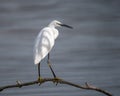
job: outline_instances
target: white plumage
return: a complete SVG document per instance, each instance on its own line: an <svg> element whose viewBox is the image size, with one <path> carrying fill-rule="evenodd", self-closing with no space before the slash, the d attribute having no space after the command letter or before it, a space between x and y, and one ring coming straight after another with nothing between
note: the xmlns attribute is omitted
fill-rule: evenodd
<svg viewBox="0 0 120 96"><path fill-rule="evenodd" d="M56 77L56 76L50 64L50 53L49 53L53 47L55 42L55 39L58 37L59 33L57 29L55 28L58 27L63 26L65 27L72 28L72 27L65 24L63 24L60 22L56 20L53 21L46 27L41 30L36 39L34 49L34 64L38 64L38 77L39 75L38 81L41 81L40 68L40 63L43 58L45 58L48 54L48 64L51 71L54 77L55 79Z"/></svg>
<svg viewBox="0 0 120 96"><path fill-rule="evenodd" d="M62 24L58 21L55 20L51 22L48 26L48 27L43 28L38 35L35 42L34 51L34 64L38 64L44 57L45 59L45 57L51 50L54 44L55 40L58 36L59 34L58 30L54 27L59 26L61 26L56 23Z"/></svg>

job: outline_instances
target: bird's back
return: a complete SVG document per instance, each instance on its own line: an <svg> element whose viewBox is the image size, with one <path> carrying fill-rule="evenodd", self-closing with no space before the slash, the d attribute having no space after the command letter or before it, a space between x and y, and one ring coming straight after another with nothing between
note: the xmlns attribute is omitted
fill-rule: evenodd
<svg viewBox="0 0 120 96"><path fill-rule="evenodd" d="M34 51L34 63L37 64L49 53L52 48L54 44L54 35L52 31L53 31L51 28L47 27L43 29L42 29L38 35L35 42Z"/></svg>

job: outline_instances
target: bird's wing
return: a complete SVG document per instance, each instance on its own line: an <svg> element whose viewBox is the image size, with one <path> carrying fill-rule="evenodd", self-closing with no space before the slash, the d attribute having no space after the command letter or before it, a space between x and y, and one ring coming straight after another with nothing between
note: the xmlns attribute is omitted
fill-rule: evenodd
<svg viewBox="0 0 120 96"><path fill-rule="evenodd" d="M50 31L53 31L49 28L44 28L38 35L35 42L34 51L34 63L37 64L49 53L52 48L54 44L54 40L53 33Z"/></svg>

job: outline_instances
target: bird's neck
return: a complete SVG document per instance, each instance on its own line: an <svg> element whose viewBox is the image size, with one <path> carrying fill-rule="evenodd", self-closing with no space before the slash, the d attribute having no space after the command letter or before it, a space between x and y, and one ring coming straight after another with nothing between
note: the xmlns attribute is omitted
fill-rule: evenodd
<svg viewBox="0 0 120 96"><path fill-rule="evenodd" d="M54 24L50 23L48 26L51 30L52 28L53 36L54 34L54 39L56 39L58 37L59 33L57 29L55 28Z"/></svg>
<svg viewBox="0 0 120 96"><path fill-rule="evenodd" d="M59 33L57 29L53 26L51 25L52 26L48 26L52 31L54 36L54 40L55 39L58 37Z"/></svg>
<svg viewBox="0 0 120 96"><path fill-rule="evenodd" d="M54 25L50 23L48 26L48 27L52 28L56 28L55 27Z"/></svg>
<svg viewBox="0 0 120 96"><path fill-rule="evenodd" d="M54 34L54 38L56 39L58 37L59 33L57 29L55 27L53 32Z"/></svg>

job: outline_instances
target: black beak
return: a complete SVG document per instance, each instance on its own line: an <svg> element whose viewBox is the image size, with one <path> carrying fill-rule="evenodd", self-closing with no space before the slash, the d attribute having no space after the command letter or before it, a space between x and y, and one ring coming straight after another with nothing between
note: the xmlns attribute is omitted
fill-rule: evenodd
<svg viewBox="0 0 120 96"><path fill-rule="evenodd" d="M74 28L70 26L65 24L58 24L61 26L66 27L72 29Z"/></svg>

